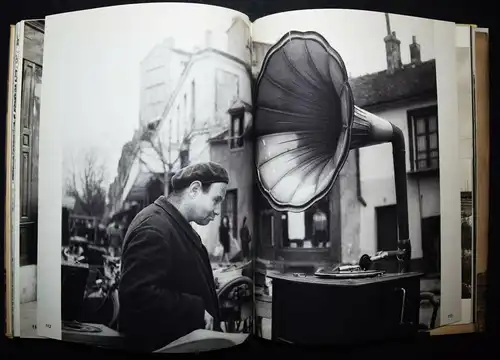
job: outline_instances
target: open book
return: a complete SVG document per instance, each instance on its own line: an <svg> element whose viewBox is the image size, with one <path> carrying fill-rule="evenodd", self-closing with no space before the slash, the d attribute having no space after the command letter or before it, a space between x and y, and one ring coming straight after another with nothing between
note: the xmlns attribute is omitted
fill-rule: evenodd
<svg viewBox="0 0 500 360"><path fill-rule="evenodd" d="M12 52L10 129L11 173L9 235L11 336L38 336L141 351L184 352L210 350L243 343L249 334L277 341L300 344L332 344L413 336L450 324L475 323L475 186L476 182L475 145L474 41L478 28L451 23L383 13L332 9L288 12L267 16L251 23L246 15L220 7L186 4L138 4L52 15L41 21L23 21L15 27Z"/></svg>

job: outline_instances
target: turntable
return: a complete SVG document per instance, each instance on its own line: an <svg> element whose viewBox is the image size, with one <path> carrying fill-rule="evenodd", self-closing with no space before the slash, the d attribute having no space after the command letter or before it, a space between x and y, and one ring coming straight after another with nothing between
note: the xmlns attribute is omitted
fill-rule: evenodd
<svg viewBox="0 0 500 360"><path fill-rule="evenodd" d="M320 268L313 274L318 277L333 279L354 279L372 278L384 275L386 270L375 270L371 269L374 263L381 260L392 257L397 257L402 255L406 252L399 250L394 251L381 251L372 256L365 254L361 257L358 265L340 265L330 268Z"/></svg>
<svg viewBox="0 0 500 360"><path fill-rule="evenodd" d="M321 278L336 279L357 279L372 278L377 277L382 275L386 272L382 270L362 270L358 265L352 266L347 265L345 266L340 266L335 269L331 270L325 269L319 269L313 274L316 276Z"/></svg>

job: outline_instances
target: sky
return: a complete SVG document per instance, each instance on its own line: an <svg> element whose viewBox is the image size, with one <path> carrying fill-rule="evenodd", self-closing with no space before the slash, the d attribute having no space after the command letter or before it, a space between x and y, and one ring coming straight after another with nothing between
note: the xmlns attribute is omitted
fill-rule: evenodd
<svg viewBox="0 0 500 360"><path fill-rule="evenodd" d="M383 70L387 67L384 38L387 34L386 22L384 13L355 10L325 9L327 10L316 10L294 11L273 15L259 19L254 22L252 40L267 43L274 43L289 31L315 31L321 34L342 57L350 75L354 77ZM420 18L389 14L391 30L396 32L396 36L401 42L401 57L403 63L408 63L410 59L409 46L414 35L421 47L421 56L423 61L434 58L434 44L433 21Z"/></svg>
<svg viewBox="0 0 500 360"><path fill-rule="evenodd" d="M139 123L140 63L154 46L171 36L175 39L176 47L187 50L203 45L206 29L212 30L212 45L224 51L227 46L226 33L235 15L245 16L231 10L191 4L145 4L103 8L49 17L46 22L44 69L47 75L43 80L43 97L60 98L57 110L41 121L50 121L61 126L63 154L63 178L74 168L81 167L84 155L91 151L97 154L99 161L106 169L106 189L116 175L117 167L123 144L130 140Z"/></svg>
<svg viewBox="0 0 500 360"><path fill-rule="evenodd" d="M209 6L190 4L142 4L102 8L48 17L46 22L42 108L44 97L62 100L57 102L58 109L41 120L61 127L63 143L63 177L67 176L69 170L82 164L84 155L90 151L96 153L106 169L106 188L114 180L122 147L132 136L139 123L139 64L154 46L170 36L174 37L176 46L189 51L203 43L205 30L212 29L212 44L224 51L227 43L225 32L229 27L234 16L245 16L232 10ZM351 76L355 76L382 70L386 67L384 37L387 33L384 13L346 10L313 10L272 15L257 21L252 29L254 40L273 43L289 30L314 30L320 32L341 55ZM416 18L391 15L391 25L401 42L402 59L404 63L409 61L409 46L413 34L421 46L422 60L433 58L433 31L431 22Z"/></svg>

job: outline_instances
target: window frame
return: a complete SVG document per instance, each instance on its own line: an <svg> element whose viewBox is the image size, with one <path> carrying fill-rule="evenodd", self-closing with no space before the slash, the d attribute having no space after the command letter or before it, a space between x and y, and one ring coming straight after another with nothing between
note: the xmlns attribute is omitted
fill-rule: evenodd
<svg viewBox="0 0 500 360"><path fill-rule="evenodd" d="M238 189L228 189L226 192L226 196L222 205L221 214L221 221L224 216L228 216L232 226L231 230L232 236L236 239L238 239ZM232 205L232 214L228 214L228 199L233 198L234 202Z"/></svg>
<svg viewBox="0 0 500 360"><path fill-rule="evenodd" d="M437 105L433 105L409 110L407 112L409 143L410 168L411 172L421 172L439 170L439 121ZM424 137L426 143L425 156L423 159L419 159L417 155L419 153L417 140L420 135ZM417 133L417 123L419 119L423 119L426 128L422 134ZM436 126L435 130L430 130L429 119L434 116L436 119ZM436 133L436 147L431 149L430 144L430 136ZM426 166L424 167L419 166L419 161L426 161ZM432 166L432 160L437 160L437 166ZM437 155L432 157L431 153L437 150Z"/></svg>
<svg viewBox="0 0 500 360"><path fill-rule="evenodd" d="M229 146L231 150L243 149L245 144L243 136L244 135L245 117L245 113L243 109L240 111L235 112L230 115L230 119L231 123L230 122L229 137ZM238 132L236 135L235 124L238 123Z"/></svg>

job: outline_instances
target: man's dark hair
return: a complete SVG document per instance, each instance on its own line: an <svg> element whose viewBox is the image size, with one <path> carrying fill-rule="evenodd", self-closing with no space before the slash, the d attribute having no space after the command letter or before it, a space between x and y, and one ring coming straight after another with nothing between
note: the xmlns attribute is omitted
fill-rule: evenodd
<svg viewBox="0 0 500 360"><path fill-rule="evenodd" d="M209 192L210 188L212 184L213 183L202 183L202 189L203 193L205 193Z"/></svg>

